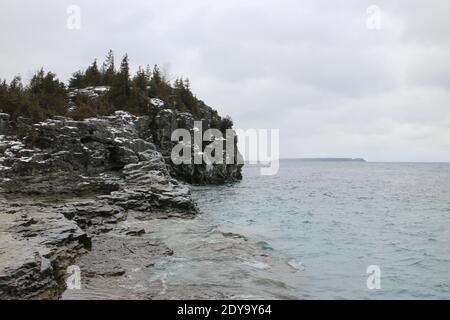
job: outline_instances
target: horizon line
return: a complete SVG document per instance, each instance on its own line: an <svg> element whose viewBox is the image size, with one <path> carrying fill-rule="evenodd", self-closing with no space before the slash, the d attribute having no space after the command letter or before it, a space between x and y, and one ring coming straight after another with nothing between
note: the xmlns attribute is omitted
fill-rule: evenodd
<svg viewBox="0 0 450 320"><path fill-rule="evenodd" d="M366 158L360 157L352 158L354 157L281 157L283 158L279 158L279 160L309 160L313 161L330 160L334 160L337 162L341 161L344 162L359 162L380 163L450 163L450 160L444 161L426 161L404 160L367 160Z"/></svg>

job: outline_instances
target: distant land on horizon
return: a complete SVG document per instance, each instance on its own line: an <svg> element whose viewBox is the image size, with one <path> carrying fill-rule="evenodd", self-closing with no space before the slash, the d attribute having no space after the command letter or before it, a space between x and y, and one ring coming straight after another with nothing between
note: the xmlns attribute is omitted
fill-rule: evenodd
<svg viewBox="0 0 450 320"><path fill-rule="evenodd" d="M329 157L331 158L286 158L281 160L289 160L308 161L321 161L340 162L367 162L365 159L361 158L335 158Z"/></svg>
<svg viewBox="0 0 450 320"><path fill-rule="evenodd" d="M450 164L450 161L383 161L377 160L373 161L369 161L363 158L335 158L332 157L328 158L280 158L280 160L297 161L302 161L309 162L307 161L316 162L360 162L381 163L429 163L446 164Z"/></svg>
<svg viewBox="0 0 450 320"><path fill-rule="evenodd" d="M335 158L329 157L331 158L280 158L279 160L295 161L314 162L367 162L365 159L361 158ZM258 164L258 161L247 161L246 159L245 164L250 165L254 164Z"/></svg>

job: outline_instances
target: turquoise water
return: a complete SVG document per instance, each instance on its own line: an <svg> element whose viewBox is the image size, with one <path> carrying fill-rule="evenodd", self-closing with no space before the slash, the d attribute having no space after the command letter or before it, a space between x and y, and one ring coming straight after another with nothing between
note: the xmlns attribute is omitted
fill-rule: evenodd
<svg viewBox="0 0 450 320"><path fill-rule="evenodd" d="M250 242L302 269L305 279L303 285L296 289L300 298L321 299L450 299L450 164L385 163L331 162L309 162L293 160L281 160L279 173L275 176L261 176L257 166L246 166L243 173L244 179L238 184L216 187L196 188L193 194L202 211L212 224L234 230L246 236ZM369 290L366 285L367 269L372 264L381 268L381 289Z"/></svg>

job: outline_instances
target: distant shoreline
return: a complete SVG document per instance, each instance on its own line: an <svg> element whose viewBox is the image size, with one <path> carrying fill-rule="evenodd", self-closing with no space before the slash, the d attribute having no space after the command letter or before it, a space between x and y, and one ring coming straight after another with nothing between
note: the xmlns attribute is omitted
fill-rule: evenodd
<svg viewBox="0 0 450 320"><path fill-rule="evenodd" d="M365 159L361 158L282 158L278 160L281 161L293 161L314 162L363 162L367 162ZM245 161L245 165L255 165L261 164L261 163L253 161ZM270 160L269 162L266 163L270 163Z"/></svg>
<svg viewBox="0 0 450 320"><path fill-rule="evenodd" d="M388 163L409 164L407 163L416 164L422 164L420 163L429 164L450 164L450 161L378 161L380 160L374 161L369 161L365 159L361 158L281 158L278 160L283 161L302 161L309 162L307 161L314 162L354 162L377 163Z"/></svg>
<svg viewBox="0 0 450 320"><path fill-rule="evenodd" d="M367 162L365 159L361 158L286 158L284 159L279 159L282 160L290 160L305 161L324 162Z"/></svg>
<svg viewBox="0 0 450 320"><path fill-rule="evenodd" d="M450 164L450 161L369 161L362 158L280 158L279 161L288 161L311 162L344 162L367 163L371 163L373 164L378 163L383 164L381 163L402 164ZM248 161L245 161L245 165L261 165L261 163Z"/></svg>

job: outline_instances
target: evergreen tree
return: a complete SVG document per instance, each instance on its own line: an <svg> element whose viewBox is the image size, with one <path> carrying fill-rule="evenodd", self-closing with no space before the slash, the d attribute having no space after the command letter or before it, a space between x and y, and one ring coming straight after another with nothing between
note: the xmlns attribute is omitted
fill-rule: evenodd
<svg viewBox="0 0 450 320"><path fill-rule="evenodd" d="M112 86L114 83L116 74L113 50L109 50L108 55L107 53L106 59L102 66L102 83L105 85Z"/></svg>
<svg viewBox="0 0 450 320"><path fill-rule="evenodd" d="M162 80L161 73L158 66L156 65L155 65L151 73L150 88L150 92L151 96L156 97L157 97L159 92L158 92L161 86Z"/></svg>
<svg viewBox="0 0 450 320"><path fill-rule="evenodd" d="M102 80L102 76L98 68L97 64L97 60L94 60L94 61L91 66L89 66L86 70L84 78L84 85L89 86L98 86L101 84Z"/></svg>
<svg viewBox="0 0 450 320"><path fill-rule="evenodd" d="M173 101L175 108L181 111L186 111L191 112L195 117L198 113L198 102L193 94L190 89L190 84L189 79L177 78L174 83L173 91L174 91L173 97Z"/></svg>
<svg viewBox="0 0 450 320"><path fill-rule="evenodd" d="M138 90L142 92L146 92L149 84L149 79L147 74L145 70L140 67L139 68L136 74L133 78L132 82L133 90Z"/></svg>
<svg viewBox="0 0 450 320"><path fill-rule="evenodd" d="M166 104L171 104L173 98L172 94L173 88L167 82L165 78L162 74L158 66L156 64L153 69L152 74L149 85L150 87L149 94L151 97L155 97L160 99L166 102Z"/></svg>
<svg viewBox="0 0 450 320"><path fill-rule="evenodd" d="M0 81L0 111L9 113L13 121L19 116L27 117L36 122L55 115L68 115L78 119L98 115L108 115L118 109L123 109L138 115L148 115L153 116L157 114L158 109L149 103L149 98L154 97L163 100L166 107L178 110L191 112L195 119L208 118L212 127L217 128L223 131L234 126L230 117L221 118L216 111L210 108L193 94L189 79L177 78L171 85L156 64L152 69L148 66L144 69L140 67L134 76L130 78L130 71L128 55L123 56L118 72L115 67L113 52L110 50L100 70L96 60L85 70L75 72L69 81L69 88L81 88L89 86L106 85L111 86L111 90L106 94L95 98L79 94L74 101L77 107L74 111L67 112L67 105L68 99L65 85L57 79L56 75L41 69L34 75L28 85L24 86L20 77L15 77L9 84L5 81Z"/></svg>
<svg viewBox="0 0 450 320"><path fill-rule="evenodd" d="M130 93L131 93L130 82L129 68L128 55L125 55L122 60L118 74L116 74L109 95L111 103L117 108L124 108L132 102L129 101Z"/></svg>
<svg viewBox="0 0 450 320"><path fill-rule="evenodd" d="M130 94L130 80L129 65L129 61L128 56L126 53L122 60L118 77L118 85L124 96L129 96Z"/></svg>
<svg viewBox="0 0 450 320"><path fill-rule="evenodd" d="M80 88L85 87L85 76L84 72L80 71L78 71L74 73L73 74L69 81L69 88Z"/></svg>
<svg viewBox="0 0 450 320"><path fill-rule="evenodd" d="M230 116L227 115L226 117L222 119L221 123L221 127L219 128L224 134L227 129L231 129L233 126L233 122Z"/></svg>
<svg viewBox="0 0 450 320"><path fill-rule="evenodd" d="M22 105L26 104L24 90L21 80L20 76L16 76L9 85L4 81L1 82L0 87L0 102L1 112L5 112L9 114L13 120L22 112L25 111Z"/></svg>
<svg viewBox="0 0 450 320"><path fill-rule="evenodd" d="M36 103L46 117L50 117L56 115L62 115L65 113L67 101L67 94L64 83L60 82L56 77L56 75L50 72L46 73L41 69L38 73L33 76L28 87L31 97Z"/></svg>

